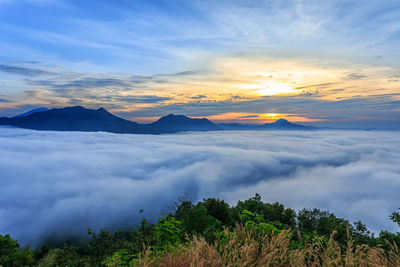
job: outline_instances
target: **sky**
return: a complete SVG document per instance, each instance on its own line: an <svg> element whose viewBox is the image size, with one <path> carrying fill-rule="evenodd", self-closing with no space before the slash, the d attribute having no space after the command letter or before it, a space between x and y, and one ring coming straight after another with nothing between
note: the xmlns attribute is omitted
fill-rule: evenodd
<svg viewBox="0 0 400 267"><path fill-rule="evenodd" d="M267 204L278 202L297 211L306 208L318 208L332 212L337 216L353 222L360 220L371 230L378 234L380 230L398 231L398 225L389 219L390 214L398 209L400 184L400 141L397 131L314 131L312 135L304 131L224 131L153 135L137 135L104 133L35 131L8 127L0 129L0 171L1 175L0 198L0 217L8 220L0 220L0 235L9 234L23 245L38 245L50 236L67 239L65 235L87 235L88 228L98 231L102 229L114 230L129 229L145 218L153 223L164 213L173 212L174 203L186 192L194 202L210 196L222 199L235 206L237 201L247 199L259 193Z"/></svg>
<svg viewBox="0 0 400 267"><path fill-rule="evenodd" d="M400 6L397 0L331 0L327 1L305 0L220 0L216 1L160 0L117 1L11 0L0 0L0 116L12 116L37 107L59 107L80 105L90 108L104 107L116 115L139 122L149 122L170 113L187 115L193 117L206 117L216 122L266 123L281 118L305 124L320 126L377 128L400 128Z"/></svg>

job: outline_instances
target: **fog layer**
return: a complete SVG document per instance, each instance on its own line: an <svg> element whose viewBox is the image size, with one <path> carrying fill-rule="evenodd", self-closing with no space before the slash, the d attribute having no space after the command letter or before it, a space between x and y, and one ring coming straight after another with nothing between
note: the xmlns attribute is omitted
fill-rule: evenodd
<svg viewBox="0 0 400 267"><path fill-rule="evenodd" d="M322 131L300 132L250 131L191 133L164 135L139 135L99 133L61 132L44 132L0 127L0 234L9 233L23 244L37 245L50 233L85 234L88 227L97 230L101 228L113 229L132 226L144 218L154 220L164 212L170 211L173 204L182 193L188 193L200 200L205 197L220 197L235 205L237 200L250 198L258 191L266 202L278 201L292 208L315 207L326 209L352 221L360 219L372 230L397 230L395 224L388 219L390 213L400 207L400 143L399 132L366 131Z"/></svg>

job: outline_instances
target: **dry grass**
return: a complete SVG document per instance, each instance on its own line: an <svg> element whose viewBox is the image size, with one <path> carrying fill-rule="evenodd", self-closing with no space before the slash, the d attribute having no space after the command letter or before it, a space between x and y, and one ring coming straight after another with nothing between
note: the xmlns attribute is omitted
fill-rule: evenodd
<svg viewBox="0 0 400 267"><path fill-rule="evenodd" d="M333 238L334 232L328 242L317 241L302 248L294 249L290 247L290 235L288 231L284 231L276 235L266 234L260 234L255 231L246 229L243 227L239 226L232 232L225 231L225 238L218 240L213 244L209 244L202 238L193 238L186 247L180 248L173 252L166 252L161 255L151 255L149 249L141 255L135 265L146 267L154 266L165 267L201 267L205 266L216 267L225 266L229 267L260 266L314 266L312 267L327 266L385 266L394 267L400 266L400 254L397 246L392 246L391 252L386 252L379 248L373 248L366 246L359 246L354 248L353 241L349 238L346 251L342 251L337 243Z"/></svg>

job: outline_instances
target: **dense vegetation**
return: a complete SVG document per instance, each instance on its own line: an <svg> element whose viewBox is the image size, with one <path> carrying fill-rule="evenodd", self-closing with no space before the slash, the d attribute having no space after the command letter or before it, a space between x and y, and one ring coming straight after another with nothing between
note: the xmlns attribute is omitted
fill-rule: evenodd
<svg viewBox="0 0 400 267"><path fill-rule="evenodd" d="M296 212L278 203L271 204L262 202L261 197L257 194L253 198L238 202L236 206L232 207L222 200L212 198L201 201L196 204L186 198L180 200L173 213L164 215L155 225L143 219L140 225L129 231L110 232L103 230L98 233L88 230L89 239L78 242L65 242L61 245L44 245L40 248L33 250L28 247L22 249L16 240L8 235L0 236L0 266L173 266L350 266L400 266L400 254L398 250L400 243L400 234L383 231L377 237L370 233L365 225L360 222L351 223L329 212L316 209L306 209ZM389 217L400 225L400 214L396 211Z"/></svg>

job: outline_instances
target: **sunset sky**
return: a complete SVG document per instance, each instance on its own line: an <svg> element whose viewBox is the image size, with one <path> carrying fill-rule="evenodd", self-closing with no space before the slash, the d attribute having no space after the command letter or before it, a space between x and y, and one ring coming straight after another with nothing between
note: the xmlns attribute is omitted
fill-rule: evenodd
<svg viewBox="0 0 400 267"><path fill-rule="evenodd" d="M122 1L0 0L0 116L12 116L37 107L59 107L81 105L90 108L104 107L116 115L139 122L149 122L170 113L199 117L207 117L216 122L266 123L281 118L300 123L320 126L398 128L400 124L400 5L398 0L330 0L326 1L298 0L234 1L216 0Z"/></svg>

